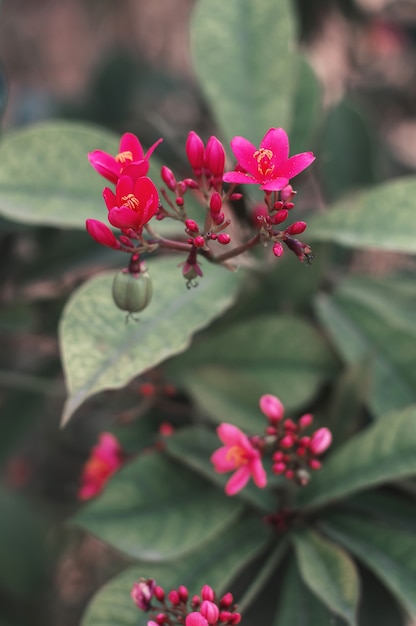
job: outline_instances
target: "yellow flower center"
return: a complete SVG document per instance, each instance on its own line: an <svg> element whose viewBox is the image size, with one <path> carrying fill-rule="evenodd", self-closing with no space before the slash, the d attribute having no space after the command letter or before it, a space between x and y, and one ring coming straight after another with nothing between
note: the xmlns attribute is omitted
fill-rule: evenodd
<svg viewBox="0 0 416 626"><path fill-rule="evenodd" d="M126 162L131 161L133 160L133 156L131 151L126 151L118 153L115 157L115 160L121 164L125 164Z"/></svg>
<svg viewBox="0 0 416 626"><path fill-rule="evenodd" d="M140 201L138 199L134 194L131 193L125 196L122 196L123 203L127 206L132 210L137 212L137 209L138 211L140 205Z"/></svg>
<svg viewBox="0 0 416 626"><path fill-rule="evenodd" d="M226 457L227 461L231 461L234 465L236 467L247 464L248 461L246 451L242 448L236 445L229 448L227 452Z"/></svg>
<svg viewBox="0 0 416 626"><path fill-rule="evenodd" d="M263 176L270 176L275 168L276 167L272 164L270 162L273 157L273 153L271 150L264 148L260 148L254 153L253 157L257 160L259 173Z"/></svg>

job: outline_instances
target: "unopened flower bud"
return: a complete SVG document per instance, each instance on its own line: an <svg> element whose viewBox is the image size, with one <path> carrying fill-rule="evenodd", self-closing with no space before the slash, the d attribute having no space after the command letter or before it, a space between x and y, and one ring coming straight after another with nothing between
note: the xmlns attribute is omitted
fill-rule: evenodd
<svg viewBox="0 0 416 626"><path fill-rule="evenodd" d="M289 469L285 472L285 476L288 480L292 480L294 478L295 474L293 470Z"/></svg>
<svg viewBox="0 0 416 626"><path fill-rule="evenodd" d="M286 220L288 216L288 211L285 209L281 209L271 217L271 223L275 225L279 224Z"/></svg>
<svg viewBox="0 0 416 626"><path fill-rule="evenodd" d="M161 625L165 623L167 621L167 617L166 614L162 613L159 613L156 617L155 619L157 623L157 624Z"/></svg>
<svg viewBox="0 0 416 626"><path fill-rule="evenodd" d="M285 203L293 198L296 194L296 192L295 192L290 184L287 184L280 192L280 196L281 200Z"/></svg>
<svg viewBox="0 0 416 626"><path fill-rule="evenodd" d="M241 193L232 193L230 196L230 200L233 201L237 201L242 199L243 198L243 194Z"/></svg>
<svg viewBox="0 0 416 626"><path fill-rule="evenodd" d="M276 474L278 475L283 473L286 469L286 464L283 462L277 462L272 465L272 471Z"/></svg>
<svg viewBox="0 0 416 626"><path fill-rule="evenodd" d="M230 607L233 603L234 599L233 600L233 595L229 592L223 595L223 596L220 600L220 606L226 608Z"/></svg>
<svg viewBox="0 0 416 626"><path fill-rule="evenodd" d="M188 231L193 232L199 232L199 227L197 223L195 221L191 219L187 219L185 222L186 227Z"/></svg>
<svg viewBox="0 0 416 626"><path fill-rule="evenodd" d="M171 169L166 166L163 165L161 169L161 177L163 181L166 185L171 191L175 191L176 187L176 180L174 175Z"/></svg>
<svg viewBox="0 0 416 626"><path fill-rule="evenodd" d="M201 601L198 595L194 595L191 600L191 603L192 607L196 608L197 607L200 605Z"/></svg>
<svg viewBox="0 0 416 626"><path fill-rule="evenodd" d="M318 459L311 459L309 462L309 466L312 470L316 470L320 469L322 464L321 463Z"/></svg>
<svg viewBox="0 0 416 626"><path fill-rule="evenodd" d="M215 136L211 136L208 141L206 146L205 153L205 166L211 173L215 177L222 177L224 172L225 160L225 151L222 144Z"/></svg>
<svg viewBox="0 0 416 626"><path fill-rule="evenodd" d="M283 425L285 430L291 432L295 432L298 430L298 426L290 419L286 419Z"/></svg>
<svg viewBox="0 0 416 626"><path fill-rule="evenodd" d="M284 407L281 401L276 396L269 394L265 394L260 397L259 404L261 410L271 423L274 424L281 420L284 414Z"/></svg>
<svg viewBox="0 0 416 626"><path fill-rule="evenodd" d="M204 585L201 590L201 596L203 600L207 600L211 602L213 602L215 598L215 594L213 589L208 585Z"/></svg>
<svg viewBox="0 0 416 626"><path fill-rule="evenodd" d="M232 613L232 614L229 620L229 623L233 626L237 625L241 620L241 615L238 613Z"/></svg>
<svg viewBox="0 0 416 626"><path fill-rule="evenodd" d="M306 229L307 225L305 222L301 221L297 221L286 229L286 233L292 236L293 235L301 234Z"/></svg>
<svg viewBox="0 0 416 626"><path fill-rule="evenodd" d="M332 442L332 435L329 429L324 427L319 429L313 433L309 444L309 448L312 453L316 455L319 455L326 451Z"/></svg>
<svg viewBox="0 0 416 626"><path fill-rule="evenodd" d="M206 600L204 600L201 605L200 609L200 613L205 617L209 624L213 625L218 621L219 613L219 609L217 605L213 602Z"/></svg>
<svg viewBox="0 0 416 626"><path fill-rule="evenodd" d="M216 225L220 225L224 222L225 218L225 214L222 212L220 212L220 213L212 215L212 218Z"/></svg>
<svg viewBox="0 0 416 626"><path fill-rule="evenodd" d="M298 422L299 426L302 430L307 428L308 426L312 424L313 420L313 418L312 414L304 414L304 415L300 417Z"/></svg>
<svg viewBox="0 0 416 626"><path fill-rule="evenodd" d="M163 601L165 596L165 592L163 588L162 587L157 585L154 590L154 594L157 599L161 602Z"/></svg>
<svg viewBox="0 0 416 626"><path fill-rule="evenodd" d="M283 256L282 255L284 251L283 246L281 242L276 242L273 246L273 254L277 257Z"/></svg>
<svg viewBox="0 0 416 626"><path fill-rule="evenodd" d="M281 211L279 210L283 209L284 203L281 201L276 201L273 205L273 206L274 211Z"/></svg>
<svg viewBox="0 0 416 626"><path fill-rule="evenodd" d="M294 439L292 435L285 435L280 441L280 446L284 448L288 448L292 447L294 443Z"/></svg>
<svg viewBox="0 0 416 626"><path fill-rule="evenodd" d="M222 233L220 234L219 234L217 239L219 243L223 245L228 245L226 244L230 243L231 239L230 235L226 233Z"/></svg>
<svg viewBox="0 0 416 626"><path fill-rule="evenodd" d="M204 154L205 150L203 141L194 131L190 131L186 143L186 153L190 164L196 175L200 176L201 172L204 162Z"/></svg>
<svg viewBox="0 0 416 626"><path fill-rule="evenodd" d="M278 462L282 461L285 455L284 454L282 451L277 451L273 454L272 459L273 461Z"/></svg>
<svg viewBox="0 0 416 626"><path fill-rule="evenodd" d="M199 186L196 180L189 178L187 178L183 180L183 182L186 186L187 188L192 189L198 189Z"/></svg>
<svg viewBox="0 0 416 626"><path fill-rule="evenodd" d="M168 594L168 598L172 605L178 605L180 602L181 600L178 591L174 589L172 589Z"/></svg>
<svg viewBox="0 0 416 626"><path fill-rule="evenodd" d="M129 313L136 313L145 309L148 305L152 297L152 284L151 279L147 271L142 271L139 273L130 273L127 268L117 272L113 279L112 292L113 299L118 308Z"/></svg>
<svg viewBox="0 0 416 626"><path fill-rule="evenodd" d="M94 240L102 245L115 249L119 249L121 245L110 228L105 224L97 220L93 219L86 219L86 228L88 233Z"/></svg>
<svg viewBox="0 0 416 626"><path fill-rule="evenodd" d="M152 579L148 579L146 580L142 579L134 583L131 592L131 597L135 603L137 607L144 611L148 611L150 608L152 598L154 594L155 586L155 581Z"/></svg>
<svg viewBox="0 0 416 626"><path fill-rule="evenodd" d="M185 622L185 626L208 626L208 621L203 616L200 612L192 612L186 616Z"/></svg>
<svg viewBox="0 0 416 626"><path fill-rule="evenodd" d="M177 590L181 600L184 602L188 601L189 593L188 588L183 585L180 585Z"/></svg>
<svg viewBox="0 0 416 626"><path fill-rule="evenodd" d="M199 235L193 239L193 244L197 247L203 247L205 244L205 240L203 236Z"/></svg>
<svg viewBox="0 0 416 626"><path fill-rule="evenodd" d="M210 209L211 213L219 213L222 207L222 200L221 196L218 192L214 192L211 196L210 201Z"/></svg>
<svg viewBox="0 0 416 626"><path fill-rule="evenodd" d="M231 616L231 612L227 611L221 611L219 615L219 620L222 622L228 622Z"/></svg>
<svg viewBox="0 0 416 626"><path fill-rule="evenodd" d="M183 207L184 205L184 198L179 196L175 198L175 204L179 207Z"/></svg>

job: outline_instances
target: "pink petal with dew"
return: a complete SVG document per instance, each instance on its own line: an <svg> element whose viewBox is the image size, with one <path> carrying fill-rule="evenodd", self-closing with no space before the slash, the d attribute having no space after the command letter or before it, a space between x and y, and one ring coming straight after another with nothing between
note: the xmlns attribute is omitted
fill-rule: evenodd
<svg viewBox="0 0 416 626"><path fill-rule="evenodd" d="M119 177L120 173L120 165L116 161L114 157L107 153L99 150L94 151L89 153L88 156L90 163L97 172L112 183L116 183Z"/></svg>
<svg viewBox="0 0 416 626"><path fill-rule="evenodd" d="M121 137L120 144L120 153L127 152L131 152L132 156L132 161L138 161L144 159L144 152L141 144L138 138L134 134L130 133L126 133Z"/></svg>
<svg viewBox="0 0 416 626"><path fill-rule="evenodd" d="M277 177L261 185L260 188L261 189L265 191L279 191L285 187L288 183L289 179L285 178Z"/></svg>
<svg viewBox="0 0 416 626"><path fill-rule="evenodd" d="M211 456L211 462L213 463L215 471L219 473L229 472L235 469L235 462L234 462L228 458L229 447L222 447L214 452Z"/></svg>
<svg viewBox="0 0 416 626"><path fill-rule="evenodd" d="M267 476L263 466L260 458L253 460L251 466L251 473L254 481L256 485L260 488L264 488L267 483Z"/></svg>
<svg viewBox="0 0 416 626"><path fill-rule="evenodd" d="M243 184L258 184L258 180L256 180L250 175L246 174L242 172L235 171L233 172L224 173L223 180L228 183Z"/></svg>
<svg viewBox="0 0 416 626"><path fill-rule="evenodd" d="M103 191L103 197L108 210L109 210L117 205L117 200L116 196L113 191L106 187Z"/></svg>
<svg viewBox="0 0 416 626"><path fill-rule="evenodd" d="M315 159L315 155L311 152L305 152L291 157L282 165L279 168L278 174L282 177L286 177L289 179L293 178L309 166Z"/></svg>
<svg viewBox="0 0 416 626"><path fill-rule="evenodd" d="M289 141L287 133L281 128L270 128L260 143L260 148L271 150L273 156L271 162L277 167L288 159L289 153Z"/></svg>
<svg viewBox="0 0 416 626"><path fill-rule="evenodd" d="M149 160L154 151L157 147L163 140L164 139L160 138L149 148L144 157L145 160Z"/></svg>
<svg viewBox="0 0 416 626"><path fill-rule="evenodd" d="M225 488L225 493L230 496L234 495L240 491L245 487L248 482L250 478L250 470L248 465L244 465L239 468L231 477L228 481Z"/></svg>
<svg viewBox="0 0 416 626"><path fill-rule="evenodd" d="M236 136L231 141L231 148L240 166L245 170L255 176L258 175L258 163L254 156L255 152L257 151L257 147L245 138L240 136Z"/></svg>

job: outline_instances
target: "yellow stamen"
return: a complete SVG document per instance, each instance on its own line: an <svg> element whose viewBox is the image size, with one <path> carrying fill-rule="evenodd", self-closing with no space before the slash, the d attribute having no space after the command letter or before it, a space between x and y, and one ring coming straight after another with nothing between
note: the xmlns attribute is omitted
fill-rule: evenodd
<svg viewBox="0 0 416 626"><path fill-rule="evenodd" d="M259 148L253 155L257 161L258 165L258 170L262 176L268 176L272 174L275 167L274 165L270 163L270 162L273 157L273 153L271 150L264 148Z"/></svg>
<svg viewBox="0 0 416 626"><path fill-rule="evenodd" d="M118 153L115 157L115 160L120 163L124 165L127 161L131 161L133 160L133 156L131 151L126 151Z"/></svg>
<svg viewBox="0 0 416 626"><path fill-rule="evenodd" d="M140 204L140 202L136 196L133 196L135 195L131 193L125 196L122 196L123 203L131 209L135 211L139 208Z"/></svg>
<svg viewBox="0 0 416 626"><path fill-rule="evenodd" d="M246 451L241 447L236 445L229 448L227 452L226 457L227 461L232 461L235 467L239 467L243 465L247 464L248 460L247 458Z"/></svg>

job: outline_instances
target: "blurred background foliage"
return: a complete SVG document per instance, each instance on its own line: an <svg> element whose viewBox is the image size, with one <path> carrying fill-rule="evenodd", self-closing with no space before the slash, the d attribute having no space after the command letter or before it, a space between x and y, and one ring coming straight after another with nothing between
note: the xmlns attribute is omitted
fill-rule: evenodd
<svg viewBox="0 0 416 626"><path fill-rule="evenodd" d="M65 395L56 332L63 305L76 286L102 270L120 263L113 253L92 244L86 233L54 227L36 227L0 220L0 455L1 473L0 508L0 626L75 626L91 594L108 578L125 567L127 559L79 530L65 528L61 522L78 509L77 492L80 469L99 432L108 428L118 433L126 450L149 446L163 420L181 424L189 399L180 394L145 397L142 384L148 380L164 389L164 373L157 369L130 384L125 393L105 392L87 402L67 428L60 431L59 420ZM207 137L216 129L195 77L189 53L189 22L194 0L126 0L122 3L111 0L3 0L0 15L0 91L1 133L53 118L93 122L119 134L128 130L137 134L145 146L164 136L158 155L162 161L175 162L175 172L187 173L183 145L190 128ZM319 208L357 188L416 171L416 5L404 0L297 0L298 41L319 80L325 116L314 101L311 89L295 101L302 125L294 129L293 150L310 149L305 137L319 149L321 185L304 190L302 203ZM335 288L341 277L363 275L385 278L398 272L414 278L414 258L398 253L344 249L336 246L331 250L332 275L324 278L319 270L328 251L324 245L315 248L318 257L313 268L291 267L292 281L283 280L284 269L264 278L262 312L311 312L310 293L324 280ZM365 380L365 362L348 371L331 400L341 412L351 380ZM342 307L343 290L318 304L318 315L335 321L333 307ZM368 595L379 593L379 584L366 569L363 576ZM229 313L242 320L250 316L250 303L245 310ZM311 128L307 124L312 110L319 122ZM351 398L359 407L367 396L364 388L360 398ZM153 417L145 422L135 419L146 412ZM194 379L196 397L204 391ZM281 284L287 293L284 303L280 300ZM361 412L356 421L366 421ZM354 309L346 312L354 320Z"/></svg>

